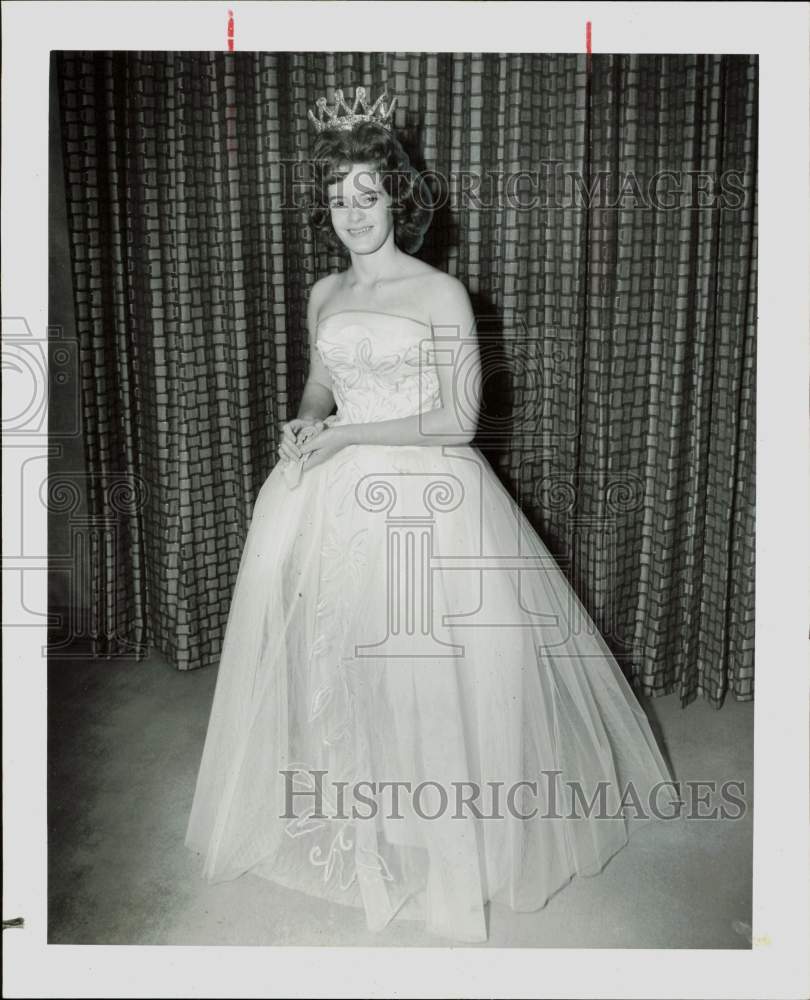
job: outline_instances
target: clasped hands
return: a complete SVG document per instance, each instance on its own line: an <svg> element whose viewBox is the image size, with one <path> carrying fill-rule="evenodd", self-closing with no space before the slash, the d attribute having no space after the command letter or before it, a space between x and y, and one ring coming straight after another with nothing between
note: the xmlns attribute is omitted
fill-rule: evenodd
<svg viewBox="0 0 810 1000"><path fill-rule="evenodd" d="M282 438L279 448L279 456L282 461L292 464L297 464L308 470L327 460L351 442L345 426L329 426L337 418L333 416L322 420L306 418L296 418L282 425Z"/></svg>

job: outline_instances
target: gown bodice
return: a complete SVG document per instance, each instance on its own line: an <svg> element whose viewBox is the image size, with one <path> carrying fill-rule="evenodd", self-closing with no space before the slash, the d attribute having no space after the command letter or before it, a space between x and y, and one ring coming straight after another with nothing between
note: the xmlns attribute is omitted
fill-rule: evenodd
<svg viewBox="0 0 810 1000"><path fill-rule="evenodd" d="M430 349L432 334L430 327L413 318L374 311L351 310L331 314L319 322L316 346L331 376L337 408L336 423L356 423L373 422L410 416L441 406L439 383Z"/></svg>

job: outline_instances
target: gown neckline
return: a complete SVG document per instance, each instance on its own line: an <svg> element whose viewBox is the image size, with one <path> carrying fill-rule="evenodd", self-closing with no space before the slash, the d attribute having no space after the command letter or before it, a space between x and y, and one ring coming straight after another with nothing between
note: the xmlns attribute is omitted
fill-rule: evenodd
<svg viewBox="0 0 810 1000"><path fill-rule="evenodd" d="M429 325L419 320L404 315L390 313L380 310L348 309L350 310L340 310L325 317L318 320L317 327L336 317L344 315L374 315L407 321L428 329L430 329Z"/></svg>

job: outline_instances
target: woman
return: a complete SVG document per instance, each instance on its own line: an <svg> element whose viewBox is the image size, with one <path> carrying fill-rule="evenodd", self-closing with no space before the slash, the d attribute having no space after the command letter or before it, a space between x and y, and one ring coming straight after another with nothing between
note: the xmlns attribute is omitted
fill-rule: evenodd
<svg viewBox="0 0 810 1000"><path fill-rule="evenodd" d="M206 878L219 881L250 872L325 899L364 908L368 927L379 930L395 917L423 920L430 933L476 943L487 938L485 907L490 899L518 910L538 909L575 874L595 874L626 842L636 823L672 813L675 792L645 715L604 642L554 560L477 449L470 445L479 415L481 368L470 301L460 282L414 258L431 217L424 187L390 128L392 106L368 105L361 87L351 108L337 91L334 109L319 101L319 197L312 224L347 249L350 266L315 283L309 301L310 370L297 418L285 425L278 464L259 492L236 583L186 843L204 854Z"/></svg>

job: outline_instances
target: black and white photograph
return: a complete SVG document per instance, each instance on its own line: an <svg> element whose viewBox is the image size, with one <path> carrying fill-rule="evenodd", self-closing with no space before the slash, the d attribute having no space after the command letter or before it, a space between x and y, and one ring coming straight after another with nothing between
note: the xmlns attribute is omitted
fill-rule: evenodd
<svg viewBox="0 0 810 1000"><path fill-rule="evenodd" d="M37 935L14 876L4 894L5 960L17 941L67 964L58 978L15 965L10 996L800 996L810 977L797 943L807 928L807 612L806 547L808 95L775 76L777 41L787 35L798 78L807 84L808 5L317 3L6 4L3 55L40 14L36 114L28 124L42 153L31 184L46 197L26 223L37 239L38 313L14 289L17 249L3 236L4 518L4 634L29 644L4 669L10 869L21 869L24 740L37 741L42 764L27 763L43 794L25 820L41 841ZM20 231L27 198L9 143L26 129L10 81L24 70L15 60L4 84L3 233ZM762 917L779 889L790 894L790 935ZM686 32L645 36L659 16L674 25L681 5ZM37 701L8 691L34 669ZM772 21L773 47L751 30L757 17ZM776 156L774 113L785 115L779 136L793 156ZM112 963L88 988L91 954ZM709 25L739 18L728 43ZM785 982L755 963L778 961ZM765 881L761 856L782 867Z"/></svg>

